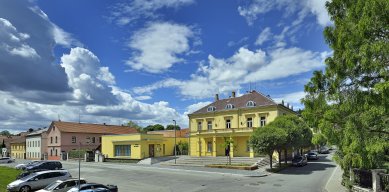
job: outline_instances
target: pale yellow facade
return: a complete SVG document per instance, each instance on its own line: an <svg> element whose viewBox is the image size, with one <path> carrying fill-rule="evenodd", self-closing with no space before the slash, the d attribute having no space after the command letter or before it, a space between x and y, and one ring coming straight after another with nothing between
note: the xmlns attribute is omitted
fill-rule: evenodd
<svg viewBox="0 0 389 192"><path fill-rule="evenodd" d="M26 150L25 143L12 143L10 144L11 148L11 156L16 159L25 159L26 157L25 158Z"/></svg>
<svg viewBox="0 0 389 192"><path fill-rule="evenodd" d="M155 157L170 156L174 155L174 137L165 137L161 134L149 134L135 133L137 134L115 135L108 135L102 136L102 152L106 157L111 158L136 159L142 159L150 157ZM176 145L180 142L188 142L188 138L176 138Z"/></svg>
<svg viewBox="0 0 389 192"><path fill-rule="evenodd" d="M194 156L226 156L226 149L225 140L230 140L234 141L230 145L230 156L235 157L254 157L255 155L252 149L248 144L249 139L255 129L260 128L274 120L277 116L290 114L294 114L296 113L282 105L273 105L269 106L259 106L207 112L199 114L189 114L190 140L190 151L189 155Z"/></svg>

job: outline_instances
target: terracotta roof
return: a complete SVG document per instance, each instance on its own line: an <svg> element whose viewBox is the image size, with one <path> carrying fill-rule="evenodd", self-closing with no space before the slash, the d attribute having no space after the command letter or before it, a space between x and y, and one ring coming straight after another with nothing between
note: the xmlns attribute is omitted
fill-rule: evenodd
<svg viewBox="0 0 389 192"><path fill-rule="evenodd" d="M262 94L255 91L252 91L239 97L235 97L219 100L216 101L192 113L192 114L196 114L207 113L208 111L208 107L212 106L216 108L215 111L221 111L232 110L240 108L250 108L246 106L246 105L248 101L252 101L254 102L256 107L261 106L267 106L276 105L278 104L271 99L271 98L267 97ZM231 104L235 107L232 109L226 109L227 104Z"/></svg>
<svg viewBox="0 0 389 192"><path fill-rule="evenodd" d="M10 142L11 144L16 143L25 143L26 141L25 137L17 137L19 138L14 138L10 140Z"/></svg>
<svg viewBox="0 0 389 192"><path fill-rule="evenodd" d="M137 133L138 131L134 128L133 128L126 126L107 125L101 124L91 124L83 123L69 122L57 121L53 121L51 125L50 124L50 129L54 126L62 132L83 133L88 133L109 134L122 134Z"/></svg>
<svg viewBox="0 0 389 192"><path fill-rule="evenodd" d="M48 130L48 128L43 128L45 129L36 130L32 132L25 136L29 137L28 136L40 135Z"/></svg>

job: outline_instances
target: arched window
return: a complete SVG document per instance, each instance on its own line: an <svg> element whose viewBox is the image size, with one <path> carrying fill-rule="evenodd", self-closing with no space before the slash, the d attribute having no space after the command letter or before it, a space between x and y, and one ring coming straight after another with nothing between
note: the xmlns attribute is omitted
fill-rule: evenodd
<svg viewBox="0 0 389 192"><path fill-rule="evenodd" d="M233 109L234 107L235 106L231 104L227 104L225 108L226 109Z"/></svg>
<svg viewBox="0 0 389 192"><path fill-rule="evenodd" d="M252 107L256 106L256 103L253 101L248 101L246 104L247 107Z"/></svg>
<svg viewBox="0 0 389 192"><path fill-rule="evenodd" d="M207 112L215 111L216 109L217 108L213 106L209 106L207 109Z"/></svg>

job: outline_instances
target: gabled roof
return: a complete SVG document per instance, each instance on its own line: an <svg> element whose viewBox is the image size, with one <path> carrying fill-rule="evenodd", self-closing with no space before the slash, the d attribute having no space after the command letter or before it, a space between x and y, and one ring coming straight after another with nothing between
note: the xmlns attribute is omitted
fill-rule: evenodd
<svg viewBox="0 0 389 192"><path fill-rule="evenodd" d="M137 129L126 126L107 125L101 124L93 124L83 123L69 122L57 121L53 121L50 126L50 130L54 127L58 129L62 132L81 133L86 133L107 134L121 134L138 133Z"/></svg>
<svg viewBox="0 0 389 192"><path fill-rule="evenodd" d="M219 100L216 101L192 113L193 114L200 114L210 112L206 109L211 106L216 107L215 112L220 111L232 110L242 108L250 108L246 106L246 105L248 101L252 101L255 103L255 107L262 106L275 106L278 104L272 100L272 99L261 94L254 90L250 92L239 97L235 97ZM225 109L227 105L227 104L231 104L235 107L231 109Z"/></svg>

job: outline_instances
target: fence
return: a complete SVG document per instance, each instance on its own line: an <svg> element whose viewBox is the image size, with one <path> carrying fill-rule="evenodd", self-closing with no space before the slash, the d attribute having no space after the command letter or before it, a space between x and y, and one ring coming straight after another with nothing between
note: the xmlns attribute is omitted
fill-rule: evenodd
<svg viewBox="0 0 389 192"><path fill-rule="evenodd" d="M380 178L380 183L381 191L388 192L389 192L389 174L380 173L378 174Z"/></svg>
<svg viewBox="0 0 389 192"><path fill-rule="evenodd" d="M372 174L370 170L354 169L353 168L354 178L354 183L359 186L365 188L372 188Z"/></svg>

